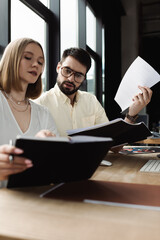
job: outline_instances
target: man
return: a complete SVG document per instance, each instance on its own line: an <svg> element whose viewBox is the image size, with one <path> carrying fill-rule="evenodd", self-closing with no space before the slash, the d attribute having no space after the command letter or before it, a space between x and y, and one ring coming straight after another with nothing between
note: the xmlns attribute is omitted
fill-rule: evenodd
<svg viewBox="0 0 160 240"><path fill-rule="evenodd" d="M87 127L102 123L109 121L106 115L105 111L95 96L87 92L78 90L83 83L86 78L86 75L91 66L91 59L89 54L84 50L80 48L69 48L64 51L62 57L61 61L57 64L57 73L58 73L56 86L43 94L36 102L47 107L53 116L58 130L61 136L67 136L66 130ZM151 101L152 91L148 88L139 86L142 92L133 98L133 104L129 107L129 111L125 119L128 122L132 123L135 121L137 114Z"/></svg>

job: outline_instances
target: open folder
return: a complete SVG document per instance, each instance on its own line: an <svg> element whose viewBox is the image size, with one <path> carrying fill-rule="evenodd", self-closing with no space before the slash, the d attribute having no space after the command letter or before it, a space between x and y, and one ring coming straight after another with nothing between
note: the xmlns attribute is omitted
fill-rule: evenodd
<svg viewBox="0 0 160 240"><path fill-rule="evenodd" d="M77 181L86 179L90 178L97 168L108 151L111 146L112 140L111 138L92 137L84 136L78 136L70 138L58 137L38 138L34 137L31 138L27 137L20 137L16 139L15 145L20 148L24 150L23 156L32 160L33 164L33 167L21 173L16 174L9 177L8 188L15 187L23 187L30 186L47 185L53 183L59 183L64 182Z"/></svg>
<svg viewBox="0 0 160 240"><path fill-rule="evenodd" d="M72 136L77 135L86 135L104 137L110 137L113 139L112 146L116 146L124 144L131 143L145 139L150 136L152 136L152 134L145 124L143 122L132 124L127 122L120 118L111 121L107 123L101 124L96 125L91 127L78 129L69 130L67 131L68 135Z"/></svg>

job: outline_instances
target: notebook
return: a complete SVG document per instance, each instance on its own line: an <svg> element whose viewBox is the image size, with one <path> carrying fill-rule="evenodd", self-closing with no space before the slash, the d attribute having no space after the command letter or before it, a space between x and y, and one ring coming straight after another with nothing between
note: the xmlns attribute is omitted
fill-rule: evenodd
<svg viewBox="0 0 160 240"><path fill-rule="evenodd" d="M16 139L16 146L24 150L24 156L32 160L34 166L21 173L16 174L9 177L8 188L34 186L65 182L76 181L87 179L91 177L107 153L110 147L112 142L111 138L92 137L86 136L74 136L76 137L68 138L61 137L37 138L21 137Z"/></svg>

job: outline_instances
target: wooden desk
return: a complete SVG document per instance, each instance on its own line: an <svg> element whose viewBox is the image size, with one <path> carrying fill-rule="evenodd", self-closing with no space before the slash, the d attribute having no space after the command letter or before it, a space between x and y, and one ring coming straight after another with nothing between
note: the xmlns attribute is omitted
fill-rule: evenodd
<svg viewBox="0 0 160 240"><path fill-rule="evenodd" d="M36 239L47 240L94 240L143 240L159 240L160 236L160 212L158 211L147 210L119 207L115 207L78 202L58 200L43 198L39 198L39 194L43 192L49 188L49 186L29 189L21 189L17 190L5 189L0 189L0 239L7 240L23 239L32 240ZM157 154L145 154L129 156L118 154L108 154L107 159L114 164L110 167L99 167L92 178L93 179L111 181L129 182L138 183L155 184L160 185L160 174L148 173L140 173L139 170L141 167L147 160L155 158Z"/></svg>
<svg viewBox="0 0 160 240"><path fill-rule="evenodd" d="M138 143L149 144L153 144L151 145L155 144L156 145L160 145L160 138L149 138L138 142Z"/></svg>
<svg viewBox="0 0 160 240"><path fill-rule="evenodd" d="M130 183L149 184L160 185L160 174L154 173L143 173L139 171L140 169L148 160L153 159L159 159L160 161L160 158L156 158L158 153L150 154L151 153L143 154L136 154L126 155L110 153L111 154L108 154L106 158L107 160L112 162L114 164L110 167L99 167L93 176L93 179L100 180L110 181L115 182L126 182Z"/></svg>

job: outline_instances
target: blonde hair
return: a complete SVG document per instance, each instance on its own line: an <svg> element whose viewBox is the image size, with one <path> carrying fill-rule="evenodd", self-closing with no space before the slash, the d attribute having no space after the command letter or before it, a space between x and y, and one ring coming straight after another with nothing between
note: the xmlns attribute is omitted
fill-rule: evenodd
<svg viewBox="0 0 160 240"><path fill-rule="evenodd" d="M33 43L37 44L41 49L44 57L44 54L43 49L39 42L29 38L21 38L16 40L9 43L5 49L2 58L0 62L0 90L3 90L8 93L12 90L10 89L13 88L17 91L22 91L21 81L19 75L19 69L20 63L24 50L28 44ZM34 84L29 84L27 89L26 96L26 97L34 99L40 96L40 95L42 91L42 82L41 75L40 75L37 80Z"/></svg>

